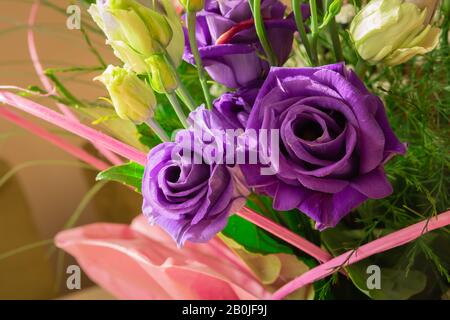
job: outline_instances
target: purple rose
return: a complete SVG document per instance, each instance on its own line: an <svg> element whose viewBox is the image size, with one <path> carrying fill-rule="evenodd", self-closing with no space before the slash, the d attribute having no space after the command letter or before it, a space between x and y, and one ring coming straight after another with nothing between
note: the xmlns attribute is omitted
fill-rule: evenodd
<svg viewBox="0 0 450 320"><path fill-rule="evenodd" d="M297 208L316 221L316 227L320 230L334 226L348 213L367 199L379 199L391 194L392 188L384 172L383 166L394 154L405 154L406 148L396 137L389 125L382 101L368 91L352 70L347 70L343 63L314 68L273 68L262 86L252 110L247 125L247 129L279 129L280 139L279 167L276 174L271 176L260 175L260 167L256 165L246 165L241 168L249 184L274 197L273 207L278 210L289 210ZM269 145L269 155L274 152Z"/></svg>
<svg viewBox="0 0 450 320"><path fill-rule="evenodd" d="M234 129L245 128L250 112L259 90L259 88L243 88L233 92L228 92L223 94L213 102L214 111L226 122L227 129Z"/></svg>
<svg viewBox="0 0 450 320"><path fill-rule="evenodd" d="M157 224L167 231L179 245L183 245L185 241L200 242L205 242L209 240L226 226L229 215L245 206L245 199L248 191L242 181L241 174L238 167L231 168L208 159L206 153L198 152L194 147L193 140L194 136L192 130L182 130L177 134L176 141L161 144L152 149L149 153L142 184L143 204L143 214L152 222ZM217 121L210 111L202 109L197 118L203 115L206 119L198 125L203 129ZM195 156L199 156L200 162L194 161Z"/></svg>
<svg viewBox="0 0 450 320"><path fill-rule="evenodd" d="M236 88L250 85L258 79L268 74L269 66L266 59L260 59L263 51L255 31L253 17L247 0L218 1L212 0L207 0L204 10L197 13L197 25L196 34L200 55L206 70L214 80L231 88ZM293 34L296 30L295 23L292 18L284 18L285 6L277 0L263 0L261 5L262 15L264 19L268 38L280 65L286 61L292 49ZM185 30L186 44L184 59L190 63L195 64L190 48L186 28ZM305 7L306 15L309 8Z"/></svg>

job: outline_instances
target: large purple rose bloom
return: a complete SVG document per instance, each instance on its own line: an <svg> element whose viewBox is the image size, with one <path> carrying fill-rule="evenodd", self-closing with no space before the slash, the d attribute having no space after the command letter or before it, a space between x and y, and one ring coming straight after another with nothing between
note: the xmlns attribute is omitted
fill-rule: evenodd
<svg viewBox="0 0 450 320"><path fill-rule="evenodd" d="M391 194L392 188L385 175L383 165L395 154L405 154L406 147L397 139L389 125L382 100L369 92L353 72L346 69L343 63L315 68L273 68L269 74L259 93L247 123L247 129L279 129L280 139L279 167L275 175L261 175L259 166L251 165L241 166L248 184L274 197L273 207L278 210L289 210L297 208L316 221L316 227L320 230L334 226L348 213L367 199L379 199ZM274 151L269 144L267 154L271 155Z"/></svg>
<svg viewBox="0 0 450 320"><path fill-rule="evenodd" d="M264 77L269 72L269 65L266 59L261 59L263 52L254 27L253 17L247 0L230 0L226 1L206 0L205 9L197 13L197 23L196 36L198 43L200 55L206 70L214 80L230 88L237 88L249 85L259 78ZM293 35L296 29L293 19L284 17L285 7L282 3L276 0L263 0L261 5L262 15L265 21L268 39L278 60L278 64L282 65L287 59L292 49ZM186 30L185 29L186 44L184 59L191 64L195 63L189 44ZM307 7L305 7L305 15L307 12Z"/></svg>
<svg viewBox="0 0 450 320"><path fill-rule="evenodd" d="M175 142L162 143L150 151L142 183L143 205L143 213L152 223L156 223L168 232L181 247L186 241L199 242L205 242L209 240L226 226L229 215L237 211L245 205L245 199L248 191L242 181L241 173L237 167L232 168L222 164L218 164L210 159L204 159L207 155L195 149L193 141L194 137L192 130L183 130L178 133ZM201 109L195 119L200 119L199 128L206 128L211 124L220 124L220 119L213 116L211 112ZM195 163L194 156L199 156L201 161Z"/></svg>

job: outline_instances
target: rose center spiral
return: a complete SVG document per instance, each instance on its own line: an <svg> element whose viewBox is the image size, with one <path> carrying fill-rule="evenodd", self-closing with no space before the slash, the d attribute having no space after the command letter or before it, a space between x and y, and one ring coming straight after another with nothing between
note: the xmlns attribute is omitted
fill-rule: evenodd
<svg viewBox="0 0 450 320"><path fill-rule="evenodd" d="M311 121L298 120L293 126L293 131L295 135L296 136L301 139L307 141L314 141L316 140L323 135L323 129L317 122Z"/></svg>
<svg viewBox="0 0 450 320"><path fill-rule="evenodd" d="M178 181L180 177L181 172L181 168L177 166L173 167L172 167L167 171L167 175L166 177L168 182L174 183L178 182Z"/></svg>

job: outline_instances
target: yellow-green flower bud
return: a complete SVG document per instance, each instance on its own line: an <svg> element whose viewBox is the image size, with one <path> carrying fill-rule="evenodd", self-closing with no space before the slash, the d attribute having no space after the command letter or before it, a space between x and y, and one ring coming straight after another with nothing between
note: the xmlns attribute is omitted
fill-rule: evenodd
<svg viewBox="0 0 450 320"><path fill-rule="evenodd" d="M433 27L426 22L428 11L428 7L420 8L415 4L401 0L372 0L356 15L351 24L350 29L350 33L356 48L359 54L362 58L370 63L384 62L388 65L397 65L407 61L416 55L424 54L432 50L437 46L439 39L440 29Z"/></svg>
<svg viewBox="0 0 450 320"><path fill-rule="evenodd" d="M134 72L126 70L126 69L109 65L102 75L94 79L102 82L106 87L110 95L112 102L117 114L120 118L130 120L135 123L139 124L144 122L153 117L157 102L153 92L150 86L139 78Z"/></svg>
<svg viewBox="0 0 450 320"><path fill-rule="evenodd" d="M111 12L117 20L120 26L120 29L125 38L126 43L132 48L146 57L157 52L161 51L161 47L152 34L144 22L135 11L131 10L126 10L114 9L116 10L111 10Z"/></svg>
<svg viewBox="0 0 450 320"><path fill-rule="evenodd" d="M179 82L177 74L174 68L164 55L160 54L156 54L149 57L146 62L150 69L151 79L150 83L152 87L156 92L163 93L170 93L176 90L179 86Z"/></svg>
<svg viewBox="0 0 450 320"><path fill-rule="evenodd" d="M175 9L169 0L152 1L152 8L143 5L135 0L98 0L96 4L91 5L88 11L107 37L107 43L113 47L116 56L124 62L126 66L138 73L142 73L146 72L145 61L150 55L167 51L173 60L177 65L180 63L184 48L184 38L180 18L176 13Z"/></svg>
<svg viewBox="0 0 450 320"><path fill-rule="evenodd" d="M172 31L168 22L164 16L156 11L149 8L141 4L135 0L110 0L110 12L116 17L124 32L132 39L138 43L143 40L148 36L155 42L165 48L169 43L172 37ZM158 52L159 51L153 51L148 53L148 55ZM127 33L138 33L133 35ZM142 30L143 26L147 31ZM141 37L142 35L142 39L135 39Z"/></svg>
<svg viewBox="0 0 450 320"><path fill-rule="evenodd" d="M113 41L107 40L107 44L108 44L114 49L114 53L119 59L125 63L125 67L134 71L139 74L143 74L147 72L147 67L145 63L144 57L129 46L125 42L121 41Z"/></svg>
<svg viewBox="0 0 450 320"><path fill-rule="evenodd" d="M192 12L196 12L201 11L204 7L204 0L180 0L181 5L188 11Z"/></svg>
<svg viewBox="0 0 450 320"><path fill-rule="evenodd" d="M185 47L185 38L180 16L177 12L174 5L171 0L158 0L162 7L161 12L164 13L171 28L173 32L172 40L166 48L168 53L176 68L180 65L184 51Z"/></svg>

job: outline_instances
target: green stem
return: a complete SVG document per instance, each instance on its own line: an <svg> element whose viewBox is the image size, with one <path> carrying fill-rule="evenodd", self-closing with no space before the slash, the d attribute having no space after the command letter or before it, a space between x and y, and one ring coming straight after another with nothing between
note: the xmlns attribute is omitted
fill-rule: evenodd
<svg viewBox="0 0 450 320"><path fill-rule="evenodd" d="M186 117L177 99L176 94L172 92L173 93L166 93L166 96L173 107L180 121L184 128L188 128L188 124L186 118Z"/></svg>
<svg viewBox="0 0 450 320"><path fill-rule="evenodd" d="M448 52L449 48L449 35L448 37L450 26L450 19L447 15L446 19L443 24L441 34L441 45L442 49L444 52ZM450 68L447 68L447 75L449 79L450 77Z"/></svg>
<svg viewBox="0 0 450 320"><path fill-rule="evenodd" d="M194 57L200 81L206 102L208 108L211 109L212 107L211 97L208 86L203 66L198 47L196 36L196 12L189 12L188 10L187 14L188 36L191 50Z"/></svg>
<svg viewBox="0 0 450 320"><path fill-rule="evenodd" d="M178 87L175 91L178 96L189 109L191 111L195 110L196 108L196 104L188 90L185 87L178 75L178 73L176 73L178 85ZM168 62L169 62L175 71L177 68L173 60L168 52L164 48L164 53L166 57Z"/></svg>
<svg viewBox="0 0 450 320"><path fill-rule="evenodd" d="M355 68L355 71L362 81L364 81L366 72L367 70L367 65L363 59L359 58L357 64Z"/></svg>
<svg viewBox="0 0 450 320"><path fill-rule="evenodd" d="M270 65L274 66L278 65L277 58L268 40L266 31L261 13L261 0L252 0L248 2L252 10L254 18L256 32L265 53L269 61Z"/></svg>
<svg viewBox="0 0 450 320"><path fill-rule="evenodd" d="M180 80L179 86L176 91L176 93L178 96L189 109L190 111L194 111L196 108L196 104L189 92L181 82Z"/></svg>
<svg viewBox="0 0 450 320"><path fill-rule="evenodd" d="M336 61L337 62L345 61L345 59L343 55L342 48L339 36L339 27L337 23L336 22L335 17L333 17L330 22L328 26L328 28L331 38ZM328 8L330 0L326 0L326 7Z"/></svg>
<svg viewBox="0 0 450 320"><path fill-rule="evenodd" d="M166 132L162 129L160 125L152 118L149 118L146 122L147 124L152 130L160 139L162 142L166 142L170 141L170 139Z"/></svg>
<svg viewBox="0 0 450 320"><path fill-rule="evenodd" d="M104 69L105 67L106 69L107 65L102 57L98 51L93 45L87 32L84 28L83 26L80 30L81 31L86 42L91 51L96 57Z"/></svg>
<svg viewBox="0 0 450 320"><path fill-rule="evenodd" d="M318 41L319 23L318 23L317 2L316 0L310 0L309 3L310 3L311 17L311 25L312 41L311 50L312 48L312 53L314 56L314 61L318 61L317 47Z"/></svg>
<svg viewBox="0 0 450 320"><path fill-rule="evenodd" d="M85 194L75 210L68 220L64 225L63 229L66 230L74 227L77 222L80 218L82 214L93 199L99 192L109 181L105 180L106 181L100 181L93 185L89 191Z"/></svg>
<svg viewBox="0 0 450 320"><path fill-rule="evenodd" d="M292 6L294 14L296 24L298 32L310 61L311 66L312 65L317 65L317 61L315 61L315 56L313 55L311 45L307 36L304 24L303 13L302 15L301 4L301 0L292 0Z"/></svg>
<svg viewBox="0 0 450 320"><path fill-rule="evenodd" d="M54 239L49 239L41 241L25 245L20 247L0 254L0 260L6 259L15 255L43 246L51 245L54 243Z"/></svg>
<svg viewBox="0 0 450 320"><path fill-rule="evenodd" d="M55 74L48 70L47 71L46 69L45 74L55 85L55 86L65 98L69 101L70 101L70 105L71 105L77 108L82 107L84 107L84 104L68 90L56 76Z"/></svg>

